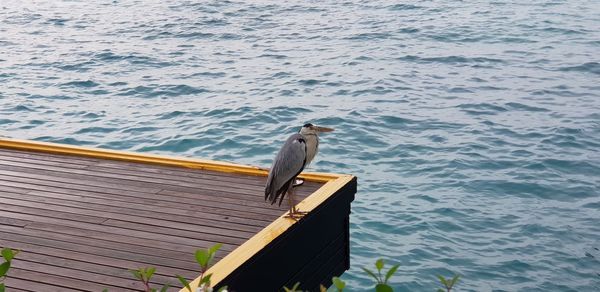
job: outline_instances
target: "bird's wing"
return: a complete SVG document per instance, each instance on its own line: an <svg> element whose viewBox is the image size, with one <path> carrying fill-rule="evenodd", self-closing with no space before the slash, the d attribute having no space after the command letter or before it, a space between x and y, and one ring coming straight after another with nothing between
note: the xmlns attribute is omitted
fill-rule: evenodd
<svg viewBox="0 0 600 292"><path fill-rule="evenodd" d="M298 141L300 139L304 137L299 134L292 134L287 140L277 154L270 170L265 189L265 199L268 199L273 204L282 193L284 195L290 182L303 170L306 158L306 144Z"/></svg>

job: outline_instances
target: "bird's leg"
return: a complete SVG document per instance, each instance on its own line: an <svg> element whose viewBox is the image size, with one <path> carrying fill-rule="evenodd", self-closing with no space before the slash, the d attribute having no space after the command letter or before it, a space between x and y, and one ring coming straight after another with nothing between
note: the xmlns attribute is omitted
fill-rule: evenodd
<svg viewBox="0 0 600 292"><path fill-rule="evenodd" d="M294 197L295 197L295 192L293 188L293 184L290 184L290 186L288 189L288 202L290 210L289 213L286 217L293 218L291 219L297 220L301 218L308 213L306 212L300 211L296 209Z"/></svg>
<svg viewBox="0 0 600 292"><path fill-rule="evenodd" d="M290 218L296 220L300 219L300 218L296 216L296 212L294 204L291 193L289 191L288 193L288 197L289 213L284 217Z"/></svg>

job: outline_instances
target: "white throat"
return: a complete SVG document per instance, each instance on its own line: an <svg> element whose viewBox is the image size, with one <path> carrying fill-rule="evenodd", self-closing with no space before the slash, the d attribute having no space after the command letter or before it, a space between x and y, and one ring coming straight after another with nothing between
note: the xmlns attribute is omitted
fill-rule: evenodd
<svg viewBox="0 0 600 292"><path fill-rule="evenodd" d="M303 135L306 142L306 158L305 169L310 164L318 152L319 140L318 135L315 133L300 133Z"/></svg>

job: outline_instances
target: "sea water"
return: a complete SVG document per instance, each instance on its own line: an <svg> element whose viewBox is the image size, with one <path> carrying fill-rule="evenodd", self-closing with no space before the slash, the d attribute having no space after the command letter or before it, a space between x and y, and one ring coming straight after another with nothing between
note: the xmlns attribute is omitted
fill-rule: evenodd
<svg viewBox="0 0 600 292"><path fill-rule="evenodd" d="M320 152L309 170L353 174L360 179L351 217L351 269L342 277L355 292L374 286L360 267L371 266L378 257L401 266L390 284L398 291L434 291L439 287L435 275L462 275L457 291L600 291L600 1L548 1L353 1L1 1L0 6L0 136L133 151L215 159L267 167L286 137L308 122L336 128L335 132L322 136Z"/></svg>

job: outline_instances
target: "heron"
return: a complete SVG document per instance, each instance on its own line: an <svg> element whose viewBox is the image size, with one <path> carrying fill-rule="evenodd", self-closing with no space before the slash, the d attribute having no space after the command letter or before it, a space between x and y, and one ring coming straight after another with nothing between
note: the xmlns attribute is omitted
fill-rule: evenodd
<svg viewBox="0 0 600 292"><path fill-rule="evenodd" d="M265 188L265 200L269 200L272 206L279 197L279 205L280 207L286 192L288 195L289 213L286 217L296 220L302 217L307 212L302 212L296 209L293 189L296 178L312 161L315 157L318 151L319 143L319 134L334 131L332 128L322 127L308 123L303 125L299 132L291 135L286 141L277 154L270 169Z"/></svg>

